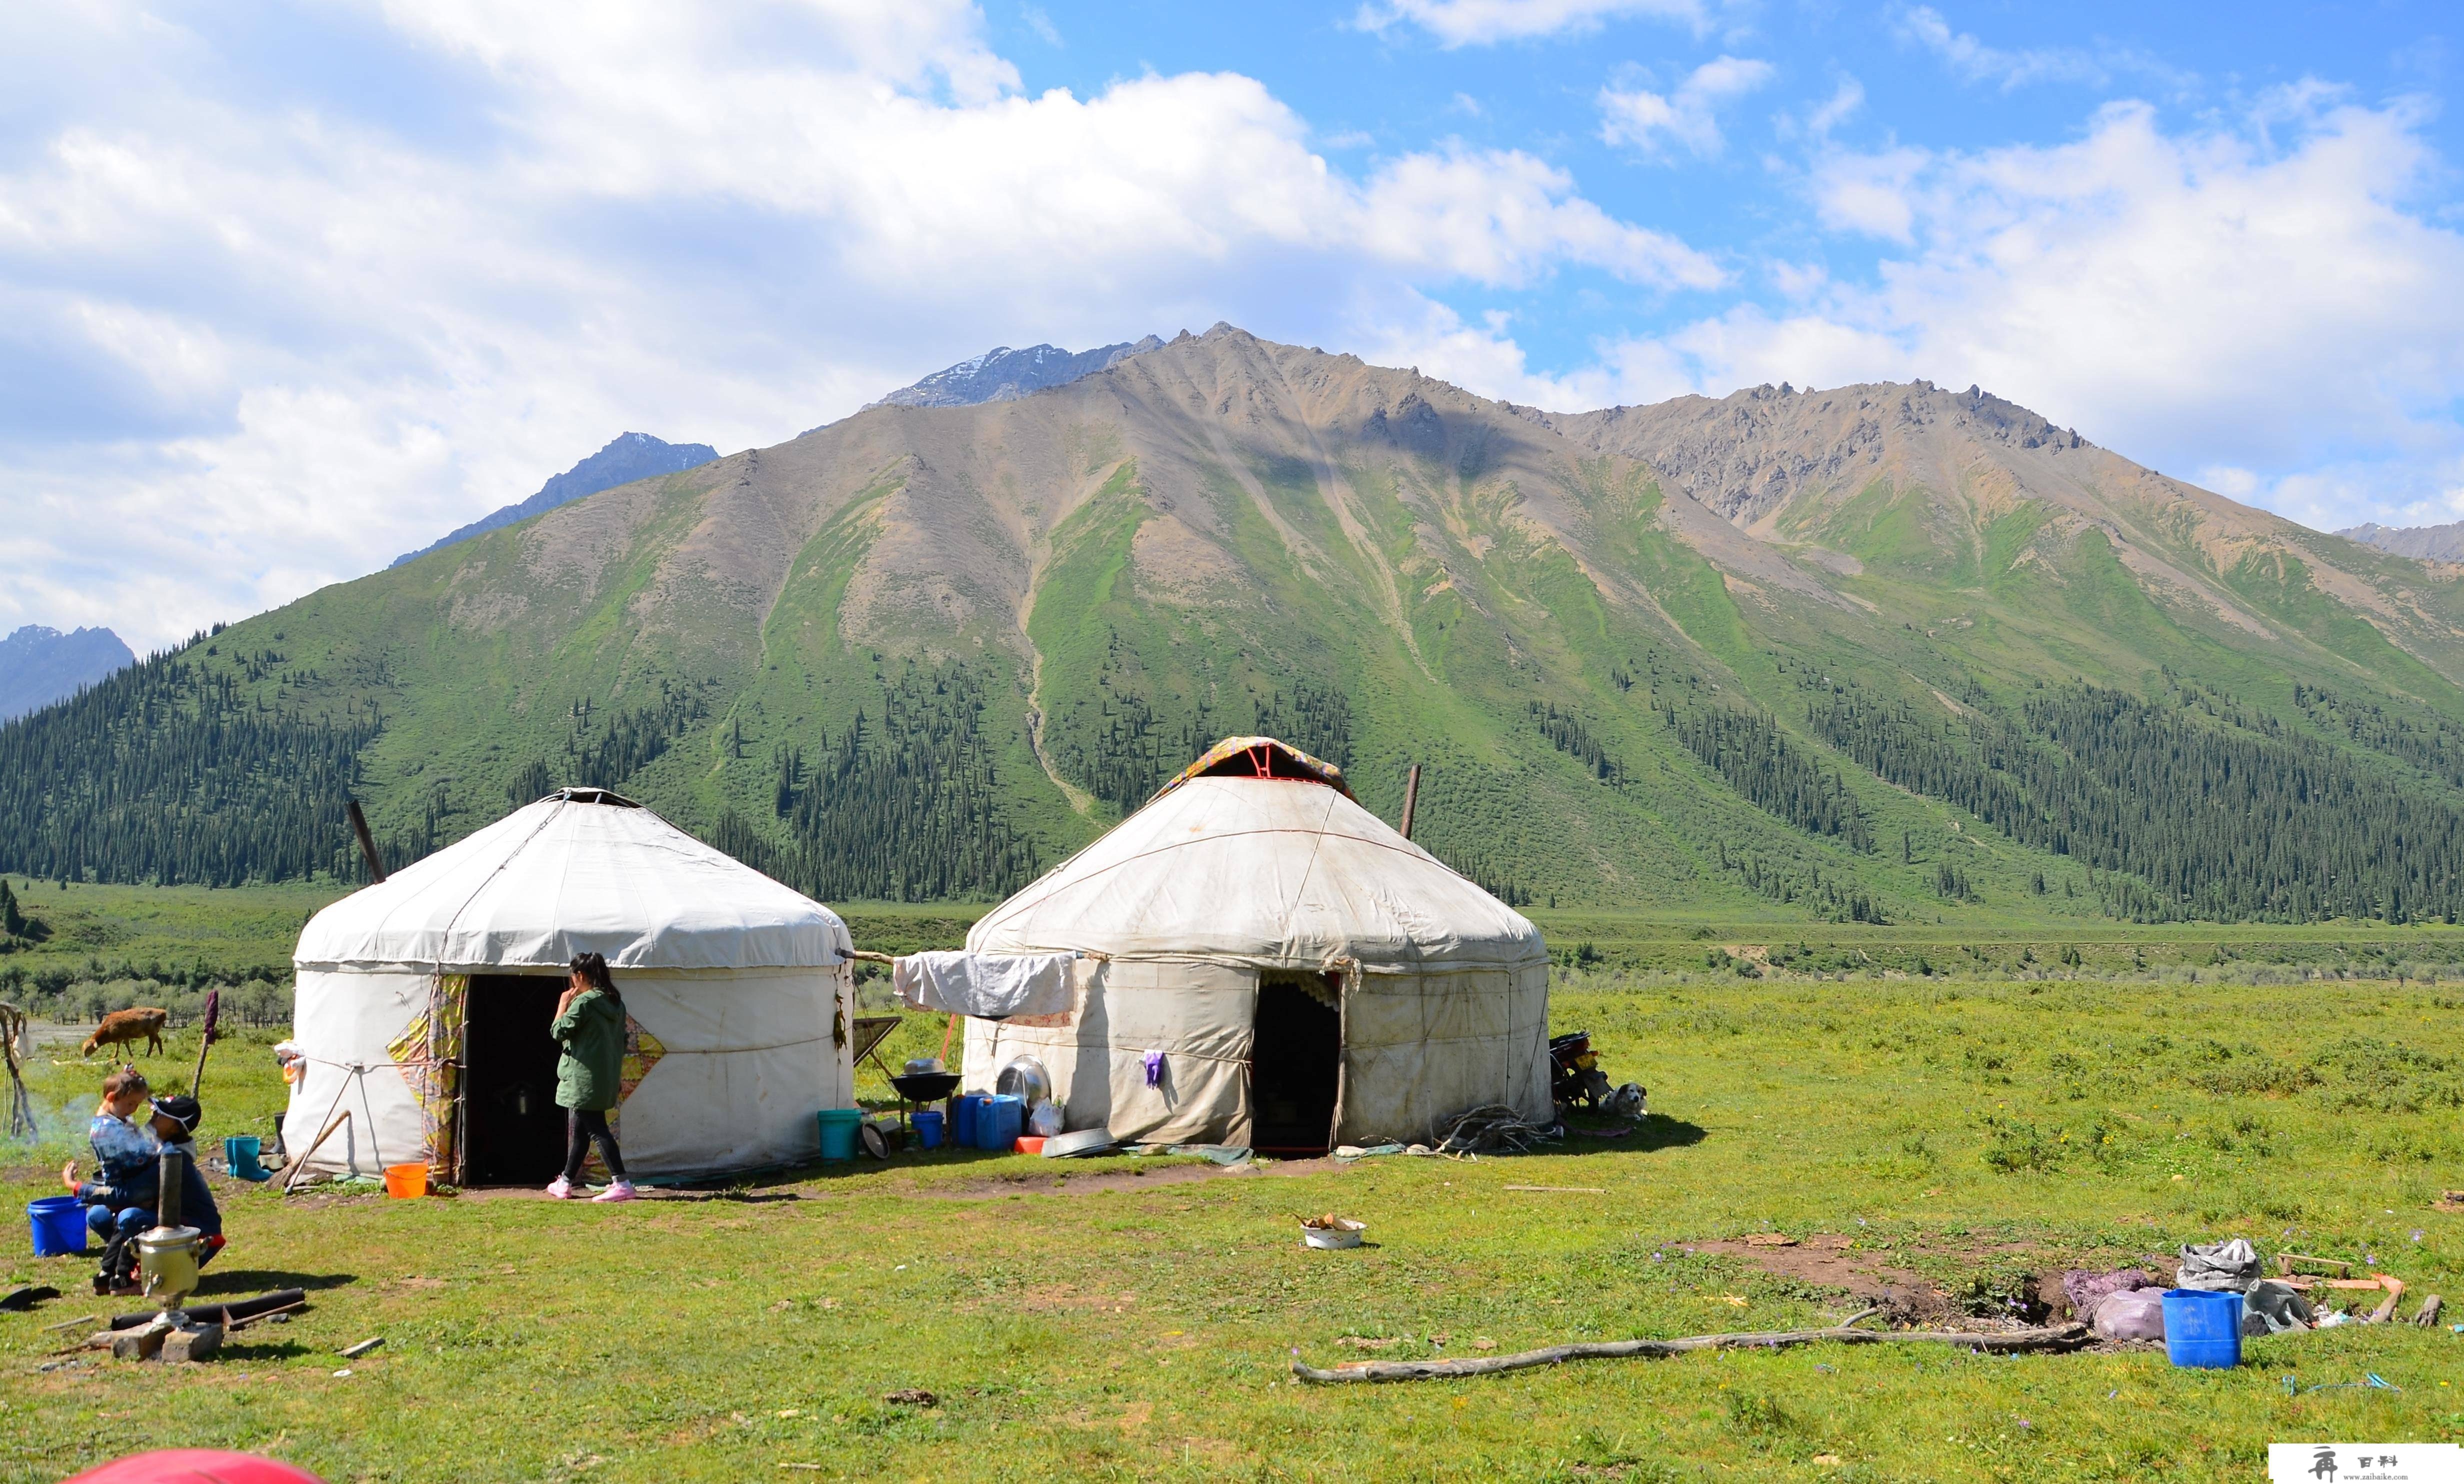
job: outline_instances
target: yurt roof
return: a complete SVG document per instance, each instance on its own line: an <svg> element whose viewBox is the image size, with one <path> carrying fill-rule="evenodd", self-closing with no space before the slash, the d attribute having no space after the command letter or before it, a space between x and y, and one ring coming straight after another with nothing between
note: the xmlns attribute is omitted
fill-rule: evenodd
<svg viewBox="0 0 2464 1484"><path fill-rule="evenodd" d="M1359 806L1334 777L1310 777L1303 767L1186 771L1135 814L979 919L967 938L970 950L992 953L1094 950L1117 957L1188 958L1311 968L1353 958L1374 966L1521 964L1546 958L1542 936L1532 923ZM1235 752L1264 742L1309 762L1306 755L1266 739L1235 739ZM1234 756L1228 742L1207 754L1219 763Z"/></svg>
<svg viewBox="0 0 2464 1484"><path fill-rule="evenodd" d="M652 811L600 788L561 789L322 910L303 929L294 959L301 968L407 964L457 968L561 966L576 953L597 950L615 968L715 969L824 966L839 963L850 944L846 927L832 911L684 832Z"/></svg>

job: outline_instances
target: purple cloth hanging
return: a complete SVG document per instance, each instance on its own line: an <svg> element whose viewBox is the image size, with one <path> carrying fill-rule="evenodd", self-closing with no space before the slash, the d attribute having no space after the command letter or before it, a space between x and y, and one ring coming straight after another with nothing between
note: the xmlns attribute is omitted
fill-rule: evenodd
<svg viewBox="0 0 2464 1484"><path fill-rule="evenodd" d="M1159 1088L1162 1082L1165 1064L1165 1052L1155 1051L1144 1053L1143 1061L1146 1085L1151 1088Z"/></svg>

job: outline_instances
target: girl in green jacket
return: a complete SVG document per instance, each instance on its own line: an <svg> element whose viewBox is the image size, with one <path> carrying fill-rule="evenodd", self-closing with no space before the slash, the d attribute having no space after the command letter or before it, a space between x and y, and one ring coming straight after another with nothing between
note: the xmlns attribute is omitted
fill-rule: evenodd
<svg viewBox="0 0 2464 1484"><path fill-rule="evenodd" d="M564 1200L575 1195L590 1141L595 1140L613 1181L609 1186L592 1199L599 1202L623 1202L636 1198L605 1113L618 1104L627 1016L603 955L584 951L569 961L570 986L561 998L549 1032L561 1044L556 1102L568 1110L567 1152L564 1172L546 1188L551 1197Z"/></svg>

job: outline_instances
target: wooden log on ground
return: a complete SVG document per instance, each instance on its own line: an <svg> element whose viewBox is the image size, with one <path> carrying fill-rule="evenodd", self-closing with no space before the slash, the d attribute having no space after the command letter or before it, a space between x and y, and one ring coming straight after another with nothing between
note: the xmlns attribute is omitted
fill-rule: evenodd
<svg viewBox="0 0 2464 1484"><path fill-rule="evenodd" d="M2363 1321L2369 1323L2385 1323L2390 1319L2405 1290L2405 1285L2398 1279L2387 1274L2380 1274L2381 1281L2387 1292L2387 1296L2380 1303Z"/></svg>
<svg viewBox="0 0 2464 1484"><path fill-rule="evenodd" d="M2413 1320L2416 1325L2427 1327L2434 1326L2437 1322L2443 1300L2439 1295L2431 1294L2425 1297Z"/></svg>
<svg viewBox="0 0 2464 1484"><path fill-rule="evenodd" d="M1295 1378L1315 1384L1385 1383L1492 1375L1588 1359L1638 1358L1657 1359L1707 1350L1788 1348L1812 1343L1929 1343L1961 1346L1996 1353L2057 1352L2079 1348L2092 1341L2093 1334L2083 1323L2000 1333L1914 1331L1895 1332L1852 1328L1862 1314L1837 1326L1801 1331L1719 1334L1672 1339L1574 1343L1511 1355L1441 1361L1355 1362L1331 1369L1314 1368L1294 1359L1290 1371Z"/></svg>
<svg viewBox="0 0 2464 1484"><path fill-rule="evenodd" d="M2289 1275L2293 1274L2295 1264L2306 1262L2333 1269L2342 1274L2350 1274L2353 1264L2348 1261L2332 1259L2287 1251L2278 1253L2277 1260L2280 1275Z"/></svg>

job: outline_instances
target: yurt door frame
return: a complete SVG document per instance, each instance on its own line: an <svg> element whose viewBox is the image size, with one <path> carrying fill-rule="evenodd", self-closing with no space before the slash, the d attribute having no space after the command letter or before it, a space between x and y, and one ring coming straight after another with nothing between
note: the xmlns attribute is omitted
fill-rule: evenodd
<svg viewBox="0 0 2464 1484"><path fill-rule="evenodd" d="M1251 1141L1262 1150L1318 1154L1334 1147L1342 1112L1348 1023L1343 974L1267 970L1260 973L1253 1014L1248 1096Z"/></svg>
<svg viewBox="0 0 2464 1484"><path fill-rule="evenodd" d="M567 984L563 973L473 973L465 1025L462 1162L469 1185L543 1185L562 1167L564 1147L563 1113L554 1102L559 1048L548 1030L556 1000Z"/></svg>

